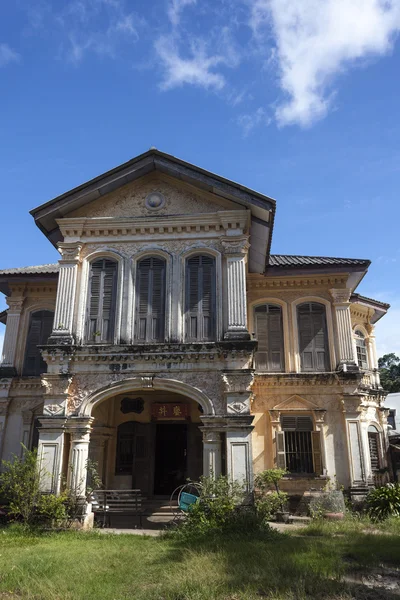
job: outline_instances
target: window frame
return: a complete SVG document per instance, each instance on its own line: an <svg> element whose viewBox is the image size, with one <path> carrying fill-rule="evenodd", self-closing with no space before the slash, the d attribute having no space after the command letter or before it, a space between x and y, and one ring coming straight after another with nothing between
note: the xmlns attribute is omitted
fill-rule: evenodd
<svg viewBox="0 0 400 600"><path fill-rule="evenodd" d="M291 412L282 412L279 417L279 429L275 431L276 454L276 461L277 467L288 469L288 475L296 477L319 477L323 475L323 432L317 429L313 412L289 411ZM308 460L312 466L313 471L290 471L288 463L288 452L287 437L286 435L291 433L305 433L309 434L309 456ZM288 427L284 428L283 421L286 418L296 418L296 427L292 428ZM298 428L297 420L300 419L308 418L311 428ZM283 455L284 465L282 463L282 453Z"/></svg>
<svg viewBox="0 0 400 600"><path fill-rule="evenodd" d="M192 343L214 343L221 339L221 331L222 327L221 316L221 254L211 248L195 247L181 255L181 279L182 283L181 306L181 337L183 342ZM196 256L205 256L214 259L214 273L215 291L214 306L215 310L214 323L214 335L212 340L203 340L199 339L195 340L191 339L189 340L187 336L187 312L186 308L188 279L187 281L187 261Z"/></svg>
<svg viewBox="0 0 400 600"><path fill-rule="evenodd" d="M122 298L127 258L112 249L101 249L92 253L85 258L82 265L81 281L82 291L79 295L79 298L76 309L77 313L77 338L83 345L99 344L88 340L86 335L87 331L87 316L89 308L89 300L90 292L89 283L91 263L99 259L107 259L116 261L118 264L117 274L115 315L114 334L111 344L117 344L121 334L121 328Z"/></svg>
<svg viewBox="0 0 400 600"><path fill-rule="evenodd" d="M330 368L330 372L336 372L336 361L335 338L333 325L332 308L331 302L320 296L304 296L298 298L291 303L291 315L293 335L293 344L294 354L295 372L304 374L311 373L311 371L301 371L300 353L299 334L297 314L297 306L306 303L318 303L325 306L325 311L327 330L327 344L329 355L328 364ZM322 371L318 371L314 373L322 373Z"/></svg>
<svg viewBox="0 0 400 600"><path fill-rule="evenodd" d="M376 423L370 423L367 429L368 454L369 463L372 475L378 474L382 468L383 464L382 447L382 443L381 432ZM376 441L376 449L378 464L377 468L373 468L372 461L370 441L372 435Z"/></svg>
<svg viewBox="0 0 400 600"><path fill-rule="evenodd" d="M168 340L168 320L169 311L168 300L170 296L169 291L169 262L163 253L152 252L150 251L137 257L135 261L134 276L134 292L133 325L133 339L135 344L147 344L151 343L158 344L163 343ZM138 335L139 331L139 304L140 300L138 292L139 288L139 279L140 263L148 259L157 259L164 262L164 296L163 303L164 307L163 316L163 325L160 332L161 334L159 340L148 340L147 335L145 340L140 339Z"/></svg>
<svg viewBox="0 0 400 600"><path fill-rule="evenodd" d="M24 340L24 349L23 353L21 357L21 373L23 377L39 377L41 373L47 372L47 364L45 369L38 374L34 374L34 375L26 373L26 366L28 347L28 340L32 323L32 319L35 314L42 312L53 313L53 319L51 331L54 327L54 321L55 311L54 307L49 308L49 307L36 306L32 307L26 315L27 319L27 323L25 331ZM39 363L44 362L39 351ZM50 337L52 331L50 332L49 337ZM43 344L39 343L38 346Z"/></svg>
<svg viewBox="0 0 400 600"><path fill-rule="evenodd" d="M278 303L270 301L260 302L252 306L252 329L258 342L259 342L259 336L257 330L257 310L263 307L276 307L280 309L281 342L280 353L281 351L280 369L272 369L268 368L268 363L266 370L258 368L257 363L257 355L259 350L255 353L254 360L255 368L257 372L280 373L285 372L286 356L287 350L285 336L285 322L284 308L281 303ZM261 352L268 354L269 350ZM265 313L268 314L268 309ZM268 362L268 356L267 358L267 364Z"/></svg>
<svg viewBox="0 0 400 600"><path fill-rule="evenodd" d="M118 294L120 270L120 265L119 261L115 256L97 255L90 260L88 266L88 270L86 279L87 283L86 298L86 306L84 326L84 339L86 345L104 345L115 344L116 342L118 307ZM93 264L100 261L107 261L114 262L116 267L115 278L113 284L113 306L110 312L113 313L112 320L112 326L111 333L108 339L101 339L98 341L90 339L89 335L90 329L90 319L91 297L91 277ZM97 318L99 320L99 314Z"/></svg>
<svg viewBox="0 0 400 600"><path fill-rule="evenodd" d="M362 370L370 370L370 361L368 335L363 328L358 325L355 326L353 333L355 349L355 353L357 360L358 367ZM365 362L365 366L361 365L359 359L358 347L357 342L361 340L364 342L365 355L366 359Z"/></svg>

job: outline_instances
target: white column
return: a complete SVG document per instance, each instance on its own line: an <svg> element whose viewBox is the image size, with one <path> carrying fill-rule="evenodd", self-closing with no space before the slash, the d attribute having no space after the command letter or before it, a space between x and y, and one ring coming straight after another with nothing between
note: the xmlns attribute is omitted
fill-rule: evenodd
<svg viewBox="0 0 400 600"><path fill-rule="evenodd" d="M73 332L74 318L74 313L76 297L78 269L80 261L80 256L81 244L73 243L60 242L58 246L62 256L59 262L60 267L59 274L53 331L49 340L49 344L71 344L74 340Z"/></svg>
<svg viewBox="0 0 400 600"><path fill-rule="evenodd" d="M375 388L381 388L380 377L378 367L378 361L376 347L375 326L369 323L366 327L368 334L366 341L369 365L370 369L374 371L372 375Z"/></svg>
<svg viewBox="0 0 400 600"><path fill-rule="evenodd" d="M89 417L77 417L71 418L68 422L68 430L71 436L71 440L68 470L68 486L76 495L79 498L86 499L87 469L87 462L89 455L89 449L91 425L93 418Z"/></svg>
<svg viewBox="0 0 400 600"><path fill-rule="evenodd" d="M331 289L330 292L333 299L333 303L336 320L336 324L338 341L339 365L344 371L351 370L358 370L353 338L353 333L351 325L350 306L349 301L351 290L346 288L342 289Z"/></svg>
<svg viewBox="0 0 400 600"><path fill-rule="evenodd" d="M7 313L7 320L3 348L1 367L14 368L15 366L15 359L18 337L20 318L24 301L24 297L10 298L12 297L6 299L9 309Z"/></svg>
<svg viewBox="0 0 400 600"><path fill-rule="evenodd" d="M43 416L39 418L41 425L39 432L38 457L39 468L41 472L41 487L44 492L59 494L61 488L63 463L65 419L61 418L47 417Z"/></svg>
<svg viewBox="0 0 400 600"><path fill-rule="evenodd" d="M225 335L225 339L251 339L247 327L247 303L246 280L246 259L249 246L247 237L233 238L227 238L222 239L226 261L227 304L227 314L228 320Z"/></svg>
<svg viewBox="0 0 400 600"><path fill-rule="evenodd" d="M217 478L221 473L221 460L222 456L221 449L221 432L209 429L203 429L203 476Z"/></svg>

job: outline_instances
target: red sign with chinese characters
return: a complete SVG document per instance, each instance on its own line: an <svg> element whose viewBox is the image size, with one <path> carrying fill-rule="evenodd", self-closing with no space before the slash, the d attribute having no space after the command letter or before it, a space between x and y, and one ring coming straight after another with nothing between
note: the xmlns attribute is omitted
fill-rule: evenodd
<svg viewBox="0 0 400 600"><path fill-rule="evenodd" d="M189 405L184 403L153 403L151 413L153 418L158 420L163 419L187 419L190 415L189 409Z"/></svg>

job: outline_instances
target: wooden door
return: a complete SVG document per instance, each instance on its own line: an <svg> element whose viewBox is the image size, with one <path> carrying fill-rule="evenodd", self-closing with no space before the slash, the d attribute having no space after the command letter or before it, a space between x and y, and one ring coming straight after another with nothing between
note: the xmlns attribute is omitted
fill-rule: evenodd
<svg viewBox="0 0 400 600"><path fill-rule="evenodd" d="M132 487L135 489L140 489L144 495L152 495L153 479L154 442L154 428L152 423L140 423L136 422L135 427L133 449L133 470Z"/></svg>

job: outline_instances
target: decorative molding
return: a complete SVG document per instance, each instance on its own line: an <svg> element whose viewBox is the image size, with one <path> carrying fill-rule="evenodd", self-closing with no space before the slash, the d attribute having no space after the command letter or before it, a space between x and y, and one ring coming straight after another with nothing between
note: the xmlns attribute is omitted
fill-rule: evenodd
<svg viewBox="0 0 400 600"><path fill-rule="evenodd" d="M348 288L331 288L329 291L332 297L334 304L345 304L349 303L351 292L352 291Z"/></svg>
<svg viewBox="0 0 400 600"><path fill-rule="evenodd" d="M247 235L242 237L225 237L221 238L222 246L224 250L224 254L230 256L242 256L246 255L250 246Z"/></svg>
<svg viewBox="0 0 400 600"><path fill-rule="evenodd" d="M75 242L58 242L58 248L62 256L59 262L61 263L78 263L80 260L80 253L83 245Z"/></svg>
<svg viewBox="0 0 400 600"><path fill-rule="evenodd" d="M321 276L317 277L313 276L288 276L283 275L280 277L275 276L273 277L266 275L250 274L248 277L248 286L250 290L262 290L266 289L271 290L278 290L282 291L297 288L301 289L306 288L326 288L327 286L345 284L347 280L347 276L339 275Z"/></svg>
<svg viewBox="0 0 400 600"><path fill-rule="evenodd" d="M19 316L22 311L23 306L26 298L22 297L17 298L11 297L6 297L6 302L9 307L8 314L8 318L12 315L17 315Z"/></svg>
<svg viewBox="0 0 400 600"><path fill-rule="evenodd" d="M273 410L278 410L282 411L291 410L308 410L306 411L320 410L320 407L316 404L310 401L305 399L298 395L293 395L273 407Z"/></svg>
<svg viewBox="0 0 400 600"><path fill-rule="evenodd" d="M226 393L230 393L234 392L238 393L251 391L252 386L254 382L255 377L254 370L249 370L222 371L222 377Z"/></svg>

